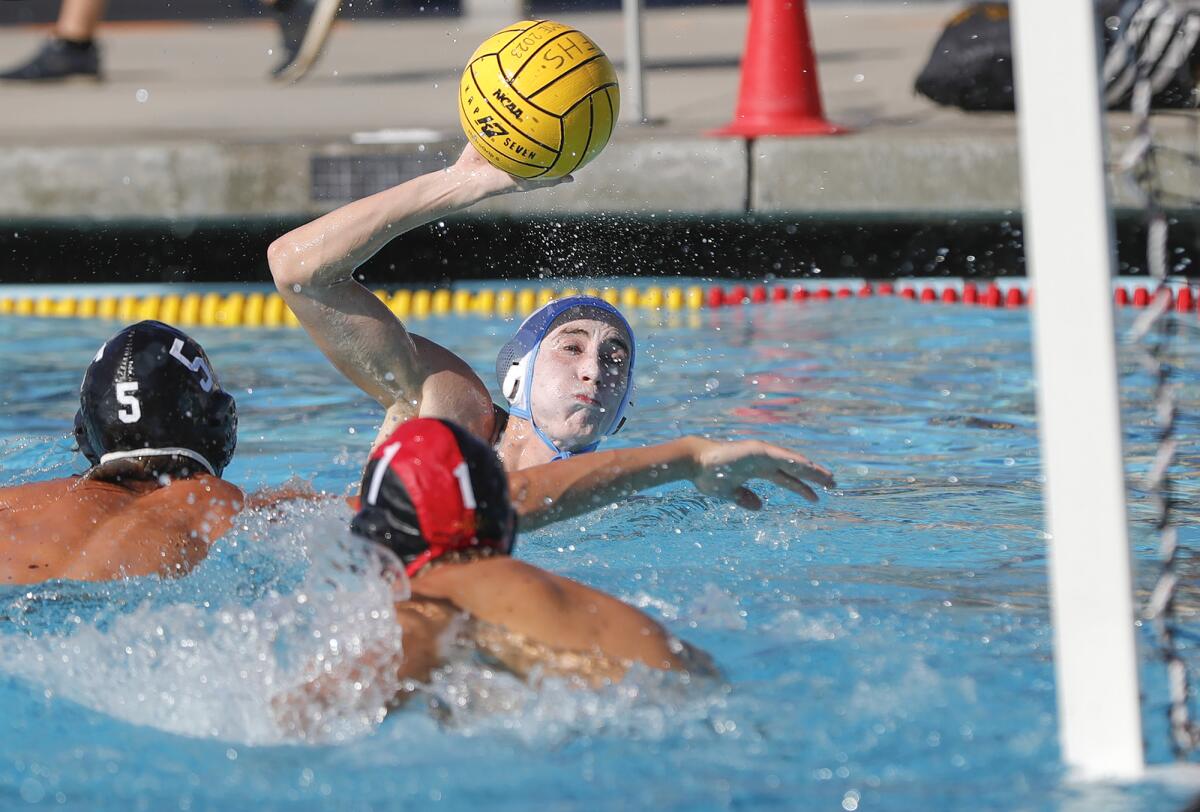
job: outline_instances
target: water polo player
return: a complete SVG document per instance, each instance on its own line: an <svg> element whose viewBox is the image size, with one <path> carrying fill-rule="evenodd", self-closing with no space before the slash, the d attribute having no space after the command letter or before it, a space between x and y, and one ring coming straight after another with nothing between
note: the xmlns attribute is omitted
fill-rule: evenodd
<svg viewBox="0 0 1200 812"><path fill-rule="evenodd" d="M672 636L644 613L605 593L511 558L517 523L504 471L493 451L476 437L447 421L417 418L401 425L370 454L361 484L362 506L351 525L353 533L394 553L408 578L399 577L395 614L403 632L403 654L370 655L345 669L326 672L274 704L285 725L299 728L320 715L320 706L338 696L341 683L383 679L396 685L427 682L432 671L459 651L482 654L491 665L524 677L572 676L590 687L621 678L634 662L660 670L681 669L704 675L714 672L707 656Z"/></svg>
<svg viewBox="0 0 1200 812"><path fill-rule="evenodd" d="M387 410L377 443L401 422L417 415L451 420L493 445L509 473L595 449L602 438L620 430L633 395L634 336L624 317L607 302L586 296L553 301L529 316L498 354L495 377L511 411L494 406L484 382L454 352L408 331L388 307L352 276L355 270L390 240L413 228L494 195L551 186L568 179L524 182L494 168L469 145L453 167L422 176L342 207L279 238L270 246L268 257L275 284L310 335L336 367ZM829 472L790 449L759 442L720 443L696 438L684 438L643 454L624 448L592 466L576 466L567 486L552 473L514 481L514 498L527 528L594 509L598 493L616 498L651 485L688 477L706 491L755 509L760 500L741 485L749 478L768 479L813 501L817 497L801 479L823 485L833 483ZM547 494L554 502L527 499L529 493Z"/></svg>
<svg viewBox="0 0 1200 812"><path fill-rule="evenodd" d="M536 181L519 180L493 167L469 145L455 164L342 207L277 239L267 253L275 284L310 335L337 368L388 411L379 438L387 436L399 422L418 415L452 420L495 446L507 470L516 470L595 448L604 435L618 431L630 399L635 347L630 327L617 310L602 300L585 297L557 301L534 313L501 352L498 381L512 407L511 416L493 405L488 389L463 359L444 347L409 332L389 308L352 277L355 270L392 239L416 227L495 195L552 186L571 178Z"/></svg>
<svg viewBox="0 0 1200 812"><path fill-rule="evenodd" d="M237 418L235 399L223 389L200 344L180 331L157 321L144 321L125 328L103 344L84 373L74 431L79 449L92 466L84 474L0 489L0 583L25 584L60 578L102 581L126 576L183 574L206 556L210 542L231 526L231 519L247 501L240 489L220 478L235 451Z"/></svg>

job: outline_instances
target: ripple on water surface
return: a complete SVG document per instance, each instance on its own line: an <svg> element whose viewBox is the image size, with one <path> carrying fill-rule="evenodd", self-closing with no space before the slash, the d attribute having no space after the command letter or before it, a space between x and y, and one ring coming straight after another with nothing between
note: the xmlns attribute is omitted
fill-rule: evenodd
<svg viewBox="0 0 1200 812"><path fill-rule="evenodd" d="M753 515L676 484L523 537L517 555L622 597L713 654L725 678L694 683L644 670L601 692L581 692L551 680L535 690L478 662L457 659L418 699L382 721L384 698L396 687L379 674L332 697L320 714L280 719L277 697L319 667L334 670L363 651L403 648L389 620L391 593L373 556L345 534L348 510L337 500L293 506L281 516L249 515L187 579L0 589L0 799L79 809L358 808L437 804L450 808L553 808L1114 809L1170 808L1193 789L1177 780L1088 789L1065 783L1059 769L1027 314L873 301L735 308L675 324L640 317L637 408L615 445L664 441L689 432L789 444L836 469L840 489L815 506L760 483L767 506ZM199 331L224 384L240 401L239 453L227 476L253 488L297 477L338 495L355 488L378 408L345 384L298 331ZM77 471L68 436L81 370L113 325L0 319L0 485ZM1123 348L1121 366L1131 474L1144 472L1153 454L1149 383ZM415 329L458 350L490 381L494 348L512 324L432 319ZM1147 652L1142 672L1151 758L1166 761L1163 676ZM1197 435L1197 343L1189 333L1178 342L1184 445ZM1153 557L1146 497L1135 488L1131 508L1139 562ZM1185 521L1195 512L1195 478L1183 474L1176 482ZM1180 530L1185 545L1200 546L1192 521Z"/></svg>

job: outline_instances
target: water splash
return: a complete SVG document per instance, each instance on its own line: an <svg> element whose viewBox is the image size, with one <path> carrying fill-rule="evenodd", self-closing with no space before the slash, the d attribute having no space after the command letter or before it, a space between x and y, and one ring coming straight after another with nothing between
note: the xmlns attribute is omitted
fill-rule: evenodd
<svg viewBox="0 0 1200 812"><path fill-rule="evenodd" d="M505 672L495 670L464 656L437 672L425 691L431 707L444 726L459 734L473 737L498 735L515 739L527 746L556 747L576 738L605 735L634 740L660 741L668 737L711 735L726 709L729 688L712 678L696 678L676 672L665 672L635 664L621 681L596 690L583 689L571 680L559 677L535 678L528 684Z"/></svg>
<svg viewBox="0 0 1200 812"><path fill-rule="evenodd" d="M287 694L316 674L335 674L369 652L401 653L401 641L391 605L396 596L377 552L347 534L344 506L327 503L248 513L193 576L174 582L141 579L110 585L115 600L107 612L71 615L66 626L48 634L29 634L31 624L14 624L26 633L5 636L2 669L59 696L127 721L186 735L261 744L291 740L340 741L367 734L377 726L396 687L385 675L336 685L319 704L306 704L296 712L285 714ZM121 593L143 594L152 582L162 587L162 594L150 596L121 611ZM61 584L45 598L71 603L70 584ZM32 590L26 600L35 602L39 593Z"/></svg>

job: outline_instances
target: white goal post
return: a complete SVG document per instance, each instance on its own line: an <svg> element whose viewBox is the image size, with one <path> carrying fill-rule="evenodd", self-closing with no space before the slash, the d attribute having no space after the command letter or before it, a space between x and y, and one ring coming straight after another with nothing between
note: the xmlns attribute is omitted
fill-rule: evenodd
<svg viewBox="0 0 1200 812"><path fill-rule="evenodd" d="M1013 35L1027 270L1037 295L1032 309L1038 394L1038 423L1045 488L1060 745L1065 763L1080 778L1129 780L1143 776L1144 758L1134 622L1132 559L1128 538L1112 295L1114 245L1105 176L1105 136L1099 84L1098 31L1092 0L1012 0Z"/></svg>

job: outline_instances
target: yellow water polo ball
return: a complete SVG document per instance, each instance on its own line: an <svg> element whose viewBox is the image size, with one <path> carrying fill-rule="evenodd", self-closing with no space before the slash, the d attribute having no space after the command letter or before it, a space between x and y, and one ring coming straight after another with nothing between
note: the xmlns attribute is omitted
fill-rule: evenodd
<svg viewBox="0 0 1200 812"><path fill-rule="evenodd" d="M460 119L468 139L491 164L520 178L557 178L575 171L596 157L609 141L619 112L619 89L615 69L601 49L585 34L567 25L547 20L518 22L490 36L472 55L463 73L459 99Z"/></svg>

